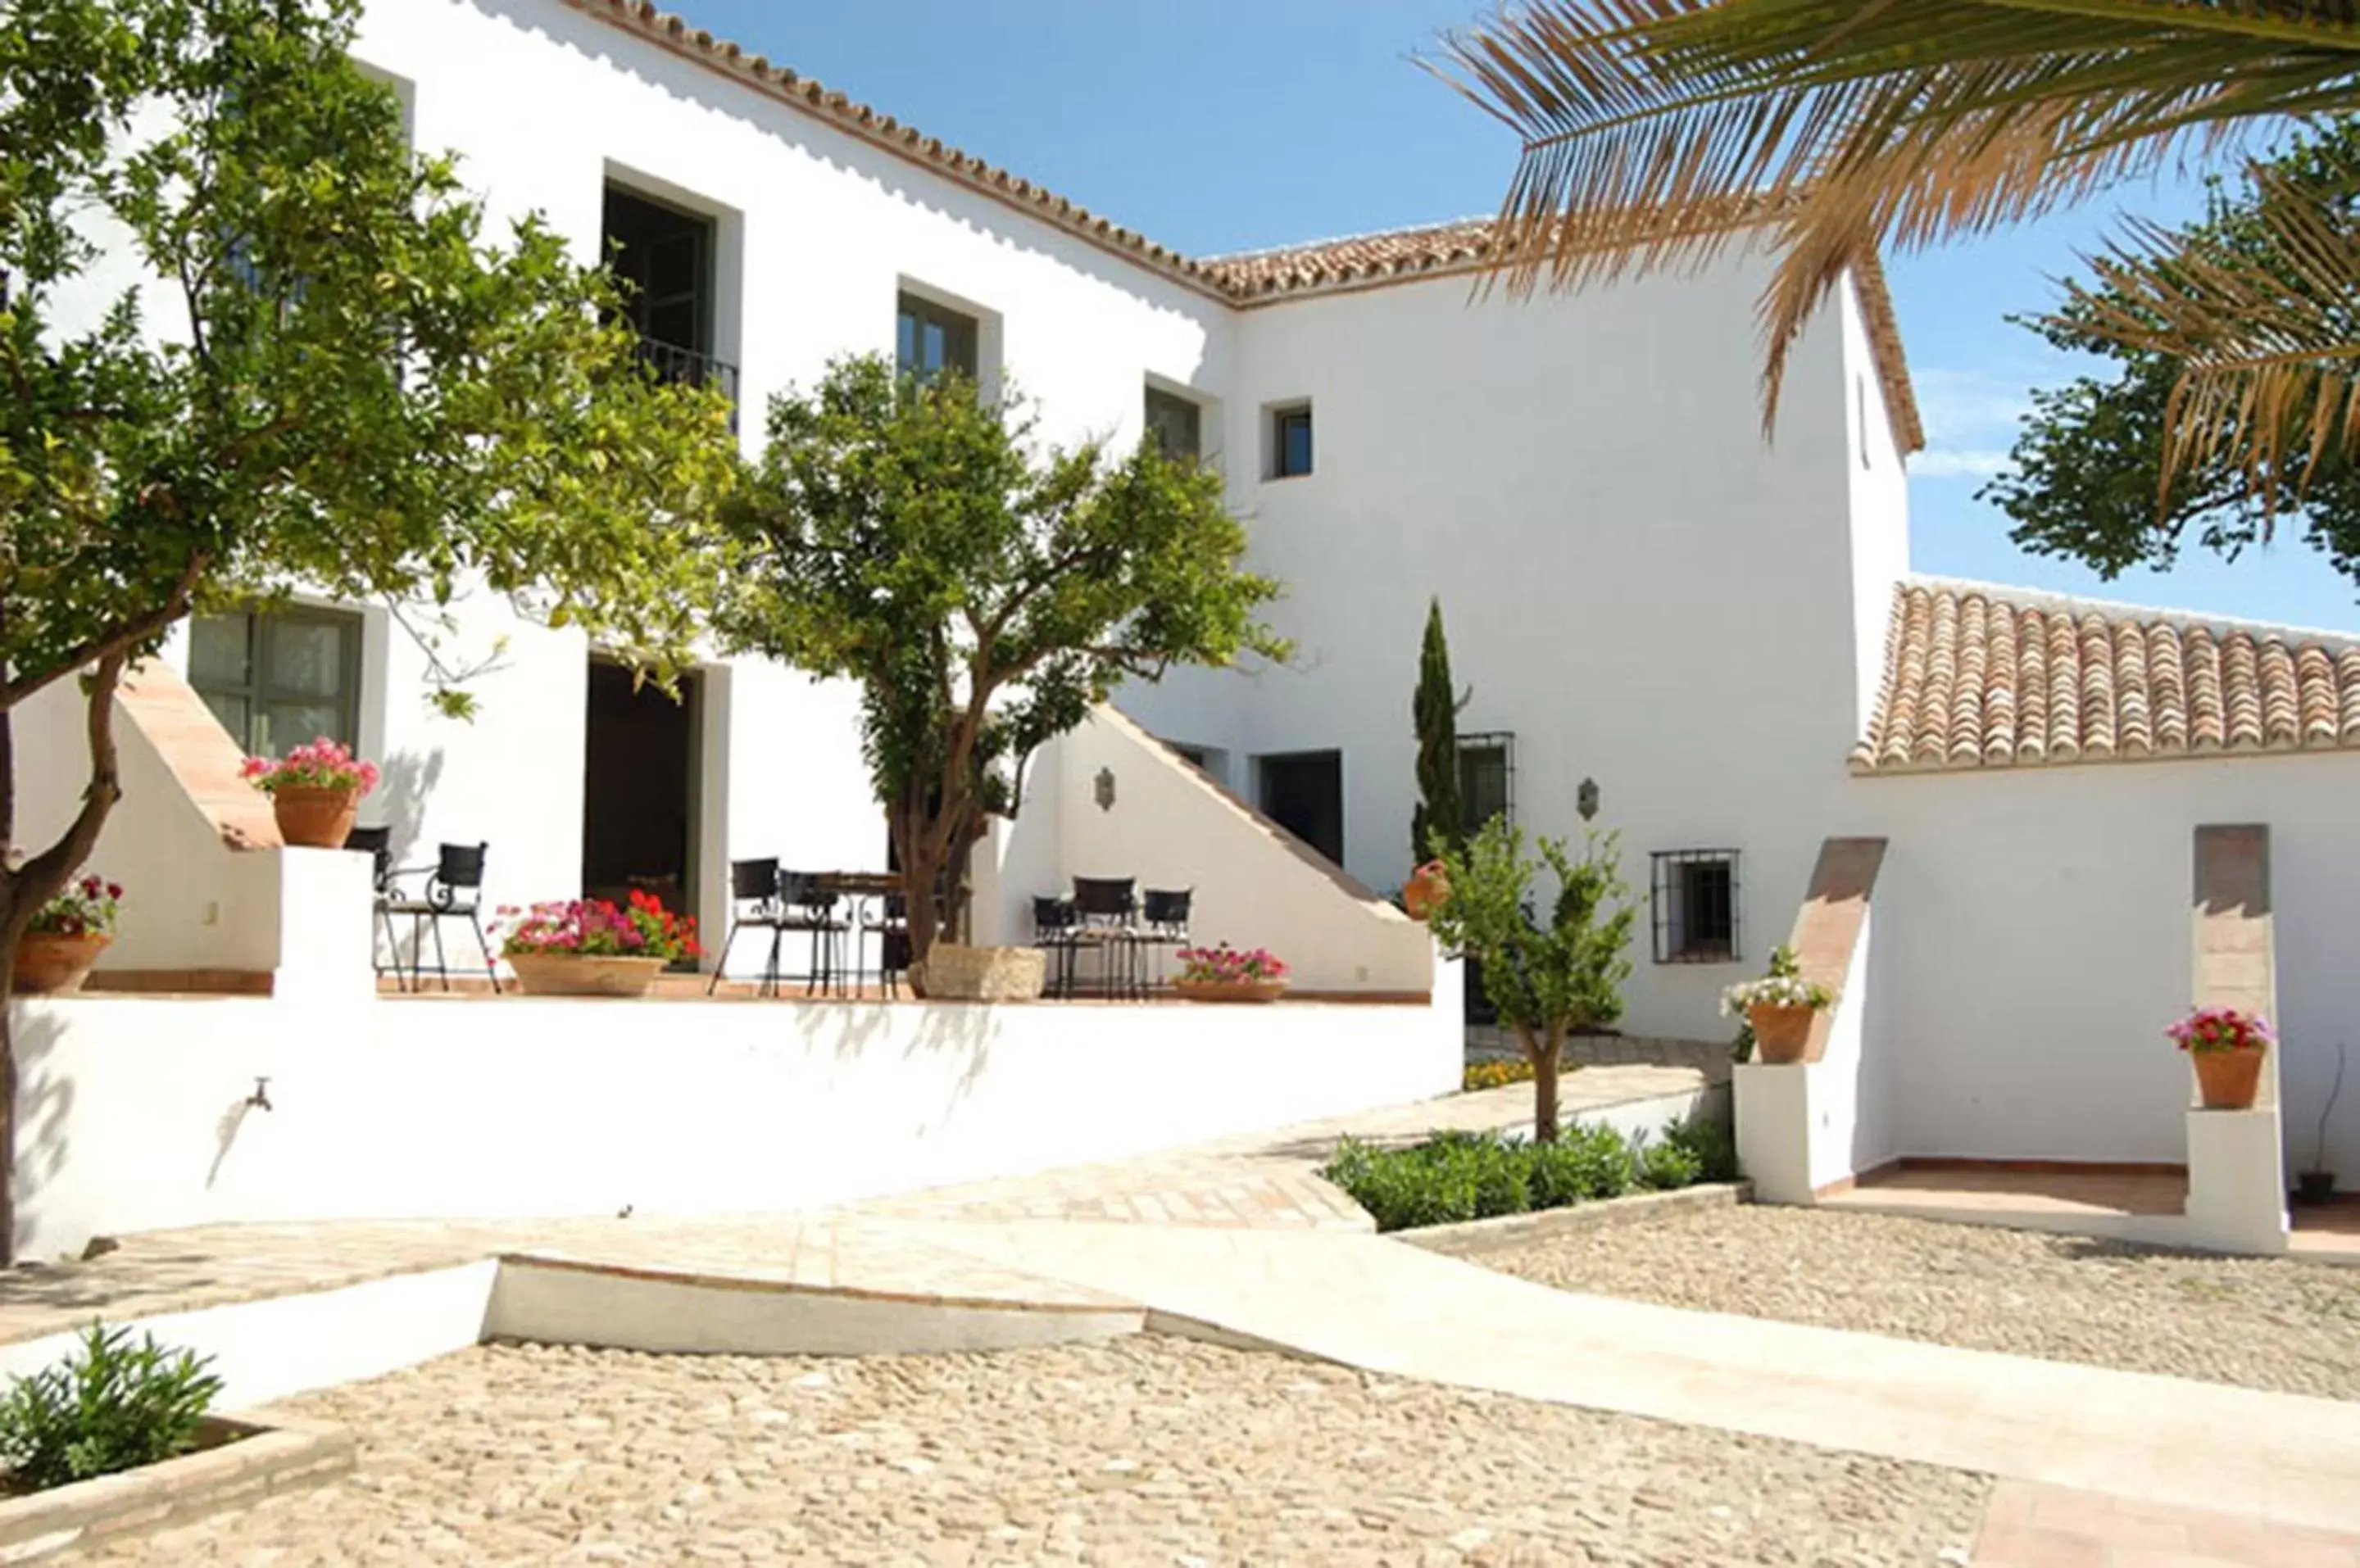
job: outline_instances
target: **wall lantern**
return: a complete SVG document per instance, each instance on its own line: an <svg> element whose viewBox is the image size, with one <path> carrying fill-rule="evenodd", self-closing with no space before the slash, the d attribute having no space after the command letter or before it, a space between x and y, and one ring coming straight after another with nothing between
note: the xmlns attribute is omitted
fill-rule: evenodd
<svg viewBox="0 0 2360 1568"><path fill-rule="evenodd" d="M1094 797L1097 804L1103 811L1110 811L1116 802L1116 776L1110 768L1102 767L1097 774L1094 783Z"/></svg>
<svg viewBox="0 0 2360 1568"><path fill-rule="evenodd" d="M1585 778L1577 789L1577 811L1585 822L1591 821L1598 811L1600 803L1600 788L1594 779Z"/></svg>

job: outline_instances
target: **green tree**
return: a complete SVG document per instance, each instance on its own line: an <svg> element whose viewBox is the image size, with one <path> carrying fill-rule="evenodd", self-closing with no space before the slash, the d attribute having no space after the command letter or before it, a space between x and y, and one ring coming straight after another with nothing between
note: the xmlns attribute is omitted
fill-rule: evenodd
<svg viewBox="0 0 2360 1568"><path fill-rule="evenodd" d="M1430 922L1438 941L1478 962L1485 993L1502 1018L1512 1026L1535 1073L1535 1138L1548 1142L1557 1136L1559 1052L1569 1031L1610 1025L1622 1015L1622 985L1633 970L1627 954L1635 912L1620 876L1616 835L1591 832L1578 861L1563 838L1537 838L1537 858L1527 853L1524 832L1502 815L1491 819L1461 847L1444 851L1449 895ZM1544 867L1557 885L1546 923L1534 915Z"/></svg>
<svg viewBox="0 0 2360 1568"><path fill-rule="evenodd" d="M1022 403L991 404L964 377L903 380L883 358L839 360L815 389L782 395L770 407L766 457L727 516L742 555L717 623L729 645L861 684L865 754L904 878L913 962L923 962L946 919L956 933L964 917L966 856L994 814L1012 815L1022 802L1024 763L1040 745L1073 728L1127 676L1155 680L1172 664L1227 665L1250 651L1283 659L1286 648L1257 617L1278 586L1240 568L1247 539L1212 470L1168 459L1149 441L1119 458L1098 441L1034 451L1032 417ZM942 909L929 892L946 884Z"/></svg>
<svg viewBox="0 0 2360 1568"><path fill-rule="evenodd" d="M2220 459L2189 465L2166 483L2174 397L2186 363L2155 347L2128 344L2101 330L2111 315L2142 309L2141 299L2101 280L2081 286L2057 316L2024 322L2057 348L2105 360L2104 373L2080 375L2060 387L2036 390L2006 468L1980 492L2015 518L2014 541L2034 553L2079 560L2110 579L2134 568L2169 569L2189 543L2231 557L2290 525L2347 575L2360 576L2360 467L2340 442L2289 454L2282 511L2277 512L2235 464ZM2304 292L2307 283L2273 242L2263 183L2250 174L2235 182L2212 179L2204 217L2172 234L2171 248L2186 253L2227 252L2273 274L2289 297ZM2360 179L2360 119L2344 118L2317 125L2269 161L2267 174L2289 196L2310 196L2349 212ZM2331 303L2349 310L2349 297Z"/></svg>
<svg viewBox="0 0 2360 1568"><path fill-rule="evenodd" d="M1524 0L1446 41L1440 73L1521 136L1524 150L1500 214L1493 265L1513 291L1692 268L1766 235L1776 262L1763 304L1766 429L1788 354L1816 310L1888 243L1913 248L2039 216L2136 176L2234 150L2243 135L2360 107L2360 13L2349 0ZM2106 263L2107 282L2140 302L2095 324L2121 341L2163 349L2182 362L2167 467L2220 459L2267 491L2289 457L2328 442L2360 445L2360 333L2332 299L2360 292L2360 234L2293 203L2273 218L2274 249L2320 285L2290 298L2278 286L2279 270L2225 256L2192 257L2146 228Z"/></svg>
<svg viewBox="0 0 2360 1568"><path fill-rule="evenodd" d="M348 60L355 0L19 0L0 9L0 1021L17 936L88 855L120 791L111 713L120 675L194 608L268 602L294 589L437 606L470 587L499 593L661 671L684 652L711 579L700 519L736 469L726 404L711 394L655 385L640 372L628 332L601 324L615 298L603 270L572 263L560 238L533 220L492 241L447 159L413 157L395 97ZM55 844L19 845L9 713L35 695L71 680L84 691L90 778L81 808ZM14 1138L15 1062L0 1035L0 1148Z"/></svg>
<svg viewBox="0 0 2360 1568"><path fill-rule="evenodd" d="M1431 598L1422 642L1418 680L1414 695L1413 714L1417 740L1416 776L1421 798L1412 818L1413 866L1423 864L1438 853L1438 846L1456 847L1463 839L1456 723L1462 701L1454 688L1439 600Z"/></svg>

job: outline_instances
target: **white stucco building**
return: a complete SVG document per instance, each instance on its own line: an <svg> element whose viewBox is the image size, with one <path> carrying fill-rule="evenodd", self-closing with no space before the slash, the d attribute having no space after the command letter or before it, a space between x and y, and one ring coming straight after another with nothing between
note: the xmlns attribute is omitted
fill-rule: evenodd
<svg viewBox="0 0 2360 1568"><path fill-rule="evenodd" d="M1021 384L1054 438L1155 428L1218 466L1251 536L1252 564L1288 584L1273 619L1300 651L1288 667L1181 675L1119 699L1129 714L1373 887L1409 868L1417 641L1429 596L1442 601L1466 708L1470 782L1537 831L1577 835L1586 779L1644 906L1626 1023L1639 1034L1723 1038L1715 999L1783 940L1826 838L1888 840L1865 984L1875 998L1847 1110L1852 1170L1912 1155L2169 1163L2181 1159L2183 1084L2159 1030L2190 999L2189 835L2206 822L2264 822L2275 829L2288 1162L2306 1165L2338 1044L2360 1013L2360 968L2340 955L2360 887L2360 653L2353 638L2066 605L2076 672L2033 720L2024 692L2049 690L2049 644L2029 660L2013 630L2038 595L1922 584L1910 577L1905 461L1922 438L1883 280L1857 276L1794 352L1775 442L1759 431L1756 261L1736 256L1700 277L1523 302L1476 295L1485 226L1467 222L1231 258L1189 258L632 0L369 0L356 54L403 93L418 147L453 149L497 215L539 210L586 256L621 240L653 354L733 387L751 452L765 399L848 352L880 351ZM882 865L886 839L858 758L852 692L758 660L716 660L695 672L685 705L628 692L577 634L520 625L489 601L462 608L467 636L513 639L469 724L437 717L422 701L422 655L382 608L327 604L273 625L202 624L166 652L243 744L260 749L330 729L385 763L390 786L364 817L391 825L405 859L441 842L488 844L491 898L514 902L665 881L717 933L733 858L849 869ZM985 918L1022 941L1026 903L1092 847L1051 813L1000 834ZM126 933L125 967L202 968L211 896L199 887ZM2329 1119L2326 1160L2360 1183L2360 1083ZM2192 626L2226 659L2217 724L2197 713ZM28 827L61 814L79 782L61 766L27 803ZM1045 767L1036 792L1080 787Z"/></svg>

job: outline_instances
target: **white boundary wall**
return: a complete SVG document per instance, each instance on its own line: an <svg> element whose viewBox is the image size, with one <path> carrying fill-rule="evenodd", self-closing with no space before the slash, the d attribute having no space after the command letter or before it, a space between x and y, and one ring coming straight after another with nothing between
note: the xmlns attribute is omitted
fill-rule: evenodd
<svg viewBox="0 0 2360 1568"><path fill-rule="evenodd" d="M1461 1051L1456 965L1443 965L1431 1006L1290 1004L1261 1007L631 1002L520 998L358 1000L329 1008L288 998L27 998L14 1004L22 1090L17 1165L18 1255L38 1259L79 1250L91 1236L223 1222L351 1218L777 1211L1137 1152L1448 1093L1457 1086ZM263 1074L274 1109L245 1105Z"/></svg>

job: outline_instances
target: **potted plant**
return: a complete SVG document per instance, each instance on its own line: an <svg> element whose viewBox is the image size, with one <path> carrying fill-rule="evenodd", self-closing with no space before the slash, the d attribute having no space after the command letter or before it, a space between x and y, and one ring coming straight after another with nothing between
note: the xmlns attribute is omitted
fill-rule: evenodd
<svg viewBox="0 0 2360 1568"><path fill-rule="evenodd" d="M657 898L636 890L623 909L606 900L583 899L538 903L527 909L501 907L494 929L503 931L501 952L525 993L535 995L642 996L668 964L699 955L694 920L667 911Z"/></svg>
<svg viewBox="0 0 2360 1568"><path fill-rule="evenodd" d="M1721 1011L1726 1016L1743 1015L1752 1032L1755 1060L1767 1064L1790 1064L1801 1062L1808 1049L1814 1016L1835 1004L1836 992L1825 984L1804 977L1791 947L1781 944L1771 954L1767 974L1761 978L1731 985L1722 992Z"/></svg>
<svg viewBox="0 0 2360 1568"><path fill-rule="evenodd" d="M1242 953L1224 942L1216 947L1181 948L1176 955L1183 968L1174 985L1178 995L1189 1000L1209 1002L1269 1002L1276 1000L1287 988L1288 965L1263 948Z"/></svg>
<svg viewBox="0 0 2360 1568"><path fill-rule="evenodd" d="M354 823L359 800L377 787L380 774L375 763L355 759L348 748L329 737L320 736L311 743L294 747L283 758L247 757L241 774L257 789L270 796L283 843L290 846L342 849Z"/></svg>
<svg viewBox="0 0 2360 1568"><path fill-rule="evenodd" d="M1442 861L1431 860L1416 867L1403 888L1402 902L1405 912L1414 920L1425 921L1448 900L1450 889L1447 868Z"/></svg>
<svg viewBox="0 0 2360 1568"><path fill-rule="evenodd" d="M2198 1007L2167 1029L2167 1034L2190 1058L2197 1074L2202 1107L2210 1110L2244 1110L2252 1107L2257 1094L2260 1072L2273 1035L2265 1020L2233 1007Z"/></svg>
<svg viewBox="0 0 2360 1568"><path fill-rule="evenodd" d="M118 922L122 886L92 874L71 885L38 909L19 941L13 967L13 990L18 994L57 994L76 991L110 941Z"/></svg>

